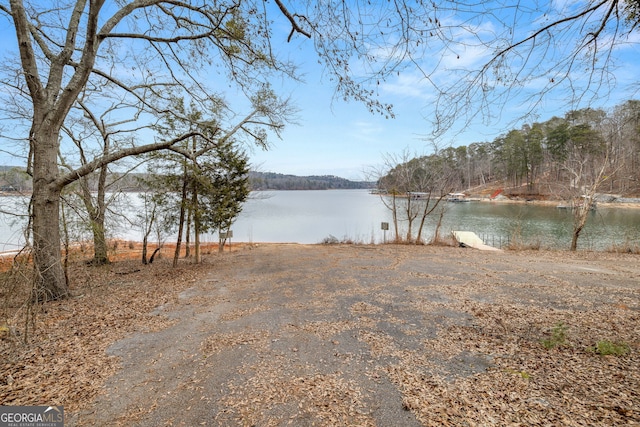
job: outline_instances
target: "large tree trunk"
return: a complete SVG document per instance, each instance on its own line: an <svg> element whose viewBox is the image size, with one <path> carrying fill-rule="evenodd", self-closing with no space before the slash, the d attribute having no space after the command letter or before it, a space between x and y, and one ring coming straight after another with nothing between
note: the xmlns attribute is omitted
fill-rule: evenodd
<svg viewBox="0 0 640 427"><path fill-rule="evenodd" d="M85 179L82 183L83 189L81 196L88 214L90 227L92 232L93 238L94 256L91 263L95 265L105 265L109 263L107 241L106 237L105 218L106 208L104 199L105 195L99 191L98 193L96 206L95 207Z"/></svg>
<svg viewBox="0 0 640 427"><path fill-rule="evenodd" d="M94 256L91 262L95 265L105 265L109 263L105 224L106 210L106 186L107 168L103 167L100 171L98 183L98 190L95 203L92 197L89 185L88 176L83 177L80 181L82 191L79 195L82 199L88 214L93 237Z"/></svg>
<svg viewBox="0 0 640 427"><path fill-rule="evenodd" d="M143 238L142 252L141 257L141 261L144 265L148 264L147 258L148 244L148 235L146 232Z"/></svg>
<svg viewBox="0 0 640 427"><path fill-rule="evenodd" d="M106 191L108 168L105 166L100 169L98 183L98 191L96 199L96 206L95 215L91 218L94 243L94 256L93 263L97 265L104 265L109 263L106 235L105 219L106 215ZM103 154L106 155L109 153L110 146L108 138L104 138L104 143Z"/></svg>
<svg viewBox="0 0 640 427"><path fill-rule="evenodd" d="M40 301L66 298L70 293L61 259L61 248L59 220L60 196L65 183L55 181L60 175L58 168L59 133L65 118L74 102L90 76L96 56L99 40L97 36L98 17L102 2L90 2L89 13L81 15L81 8L76 9L73 17L69 22L67 40L58 52L51 52L42 64L34 49L35 27L30 23L22 1L11 1L10 6L15 28L23 73L33 105L32 127L29 136L30 149L28 166L33 168L32 218L33 244L33 255L35 271L34 284L35 298ZM84 48L79 49L75 46L80 22L85 22ZM64 72L71 63L71 57L80 51L79 58L75 58L73 76L65 76ZM40 80L39 64L43 66L48 76L45 84ZM63 81L67 84L64 88Z"/></svg>
<svg viewBox="0 0 640 427"><path fill-rule="evenodd" d="M105 265L110 263L108 256L108 249L106 236L104 222L104 217L92 219L92 225L94 248L94 257L92 261L93 265Z"/></svg>
<svg viewBox="0 0 640 427"><path fill-rule="evenodd" d="M61 189L52 184L59 174L57 161L58 147L58 137L57 133L41 135L32 131L34 139L33 166L32 221L33 235L33 255L35 270L35 278L34 282L35 298L39 301L63 299L69 295L69 289L62 263L59 218L60 197Z"/></svg>

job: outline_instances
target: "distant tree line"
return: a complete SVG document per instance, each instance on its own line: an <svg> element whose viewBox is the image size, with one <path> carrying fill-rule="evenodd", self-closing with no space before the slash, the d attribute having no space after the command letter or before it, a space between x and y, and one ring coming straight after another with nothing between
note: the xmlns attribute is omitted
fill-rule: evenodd
<svg viewBox="0 0 640 427"><path fill-rule="evenodd" d="M250 185L253 190L316 190L339 189L369 189L375 187L375 183L371 182L357 181L352 181L335 176L302 176L288 175L270 172L250 172Z"/></svg>
<svg viewBox="0 0 640 427"><path fill-rule="evenodd" d="M452 187L462 191L473 191L484 186L504 188L505 194L562 198L591 187L598 180L598 191L631 196L640 196L640 100L630 100L608 111L589 108L567 112L563 117L553 117L545 122L526 124L519 129L514 129L488 142L473 143L467 146L449 147L437 151L430 155L412 158L387 170L378 181L378 187L383 190L402 187L404 191L426 191L421 186L424 181L421 177L436 167L439 173L446 174ZM414 175L408 183L404 172L409 164ZM398 179L403 179L403 186L397 183Z"/></svg>
<svg viewBox="0 0 640 427"><path fill-rule="evenodd" d="M340 189L374 189L377 183L366 181L353 181L335 176L299 176L282 174L270 172L259 172L251 171L249 175L249 185L251 190L317 190ZM32 187L30 176L25 173L24 168L0 166L0 183L1 191L12 192L30 192ZM113 172L109 174L110 190L114 191L140 192L147 191L148 187L145 183L148 177L146 173L135 172L123 173ZM89 180L90 187L94 192L97 188L97 179L90 175Z"/></svg>

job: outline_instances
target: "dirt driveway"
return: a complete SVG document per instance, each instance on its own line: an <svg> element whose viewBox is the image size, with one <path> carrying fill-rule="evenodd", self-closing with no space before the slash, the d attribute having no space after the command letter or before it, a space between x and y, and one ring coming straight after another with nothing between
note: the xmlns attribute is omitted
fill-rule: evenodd
<svg viewBox="0 0 640 427"><path fill-rule="evenodd" d="M69 418L69 425L198 426L280 426L561 425L640 425L640 258L636 255L552 252L481 252L469 249L441 247L326 245L258 245L214 259L208 276L152 312L175 320L170 327L154 332L134 334L110 346L108 353L122 358L122 369L107 382L105 392L91 405ZM605 356L598 342L609 344L616 354Z"/></svg>

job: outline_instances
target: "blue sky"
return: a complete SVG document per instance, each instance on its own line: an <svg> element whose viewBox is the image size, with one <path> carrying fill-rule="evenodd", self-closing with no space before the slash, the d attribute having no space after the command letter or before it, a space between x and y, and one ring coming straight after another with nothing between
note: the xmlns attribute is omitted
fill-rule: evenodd
<svg viewBox="0 0 640 427"><path fill-rule="evenodd" d="M433 127L428 119L434 117L435 92L416 68L406 67L399 73L376 87L380 101L394 105L395 118L391 119L368 111L365 106L353 101L345 102L339 97L334 97L334 87L320 66L313 50L313 43L297 35L289 45L285 40L289 30L288 23L284 21L279 23L282 27L282 51L299 65L301 73L305 74L305 83L285 82L278 89L281 96L289 96L298 108L297 124L289 125L282 134L282 139L271 138L271 148L266 151L255 148L249 151L251 162L257 170L299 175L335 175L351 179L363 179L365 171L381 166L385 155L406 151L420 155L432 152L433 144L428 140ZM465 145L475 142L491 141L514 125L513 121L529 108L526 97L540 90L548 81L544 75L538 82L532 81L518 94L502 99L493 120L487 121L480 116L469 122L462 115L452 129L438 140L438 147ZM601 89L609 95L590 106L608 108L629 99L638 97L640 45L637 32L628 43L613 50L617 67L607 80L613 90ZM432 51L426 51L418 60L418 65L429 74L435 84L447 85L451 83L453 73L446 71L466 67L471 69L481 66L488 57L488 52L470 43L435 59ZM570 107L564 90L559 89L543 99L527 122L544 121L555 115L563 115ZM474 24L479 34L496 32L497 23L488 20ZM0 47L13 42L9 27L0 28ZM580 3L555 1L549 6L559 9L568 8ZM459 16L444 16L445 22L455 29ZM532 29L520 21L517 34L525 34ZM0 151L0 163L15 163ZM455 37L464 40L469 34L458 33ZM580 108L589 106L586 99Z"/></svg>
<svg viewBox="0 0 640 427"><path fill-rule="evenodd" d="M435 96L434 90L417 68L407 67L399 74L380 84L377 89L381 101L394 105L395 118L391 119L369 113L363 105L334 98L334 89L317 63L314 53L310 51L311 42L300 41L298 55L292 55L306 75L306 82L289 89L293 99L300 109L298 125L290 125L283 134L282 140L273 139L272 148L267 152L255 150L251 154L251 160L259 170L301 175L330 174L352 179L363 179L363 171L380 167L386 155L398 155L404 150L418 155L432 153L434 145L431 138ZM603 79L604 84L593 93L593 85L581 102L571 104L567 85L560 86L547 94L524 120L517 121L523 114L532 110L529 96L536 96L550 81L549 73L528 81L522 89L496 100L497 106L490 106L493 118L480 115L469 121L462 117L454 123L451 129L436 141L438 148L490 141L515 126L549 119L554 116L562 116L571 108L601 107L606 109L639 96L640 32L637 32L612 49L613 64L612 73ZM435 84L447 85L451 83L447 70L466 68L476 69L484 64L490 52L470 42L436 59L428 50L417 64L427 71ZM473 29L479 34L495 34L498 23L489 21L475 23ZM522 19L515 30L515 37L527 34L544 23L534 22L529 27L527 19ZM549 8L569 11L583 3L563 0L548 3ZM572 72L573 85L579 91L586 86L587 74L577 69ZM575 43L568 31L563 46L553 46L552 55L561 55ZM461 18L452 14L444 19L454 29ZM455 38L472 40L471 34L453 31ZM478 107L472 107L471 112L478 111ZM606 45L606 38L600 45Z"/></svg>

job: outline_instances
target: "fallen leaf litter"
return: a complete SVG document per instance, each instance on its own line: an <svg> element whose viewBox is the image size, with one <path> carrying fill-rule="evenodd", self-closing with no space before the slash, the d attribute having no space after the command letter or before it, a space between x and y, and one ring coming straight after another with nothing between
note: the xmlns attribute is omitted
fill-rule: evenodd
<svg viewBox="0 0 640 427"><path fill-rule="evenodd" d="M105 395L105 383L124 369L119 360L105 352L112 343L132 334L149 334L182 326L182 317L169 315L172 307L183 304L199 314L208 313L212 304L220 308L214 320L188 336L199 344L182 357L198 364L173 391L164 388L162 376L152 376L165 362L162 357L153 362L146 381L117 420L118 425L151 425L150 418L164 410L175 394L190 392L211 409L209 418L201 420L207 425L381 425L380 399L391 398L390 405L412 414L421 425L640 425L640 322L640 278L637 256L586 253L562 254L541 252L485 254L455 248L265 245L221 257L204 266L173 269L162 263L122 276L117 269L134 269L134 264L123 260L101 270L89 271L85 284L74 289L77 299L47 304L37 313L35 335L27 346L16 344L17 336L5 336L0 342L4 357L0 378L0 402L5 405L34 404L62 404L77 425L93 425L94 398ZM252 355L239 361L223 381L216 399L208 392L203 371L228 353ZM629 352L619 356L599 356L592 349L598 339L627 344ZM562 324L564 337L549 349L541 345ZM379 396L378 385L390 383L399 395ZM599 265L604 273L585 272L573 265ZM195 285L199 292L181 299L176 296ZM236 295L233 288L245 286L250 290ZM178 417L166 416L166 424L178 422ZM197 410L197 403L188 404L189 412ZM223 285L229 292L215 294ZM262 317L272 323L254 323Z"/></svg>

